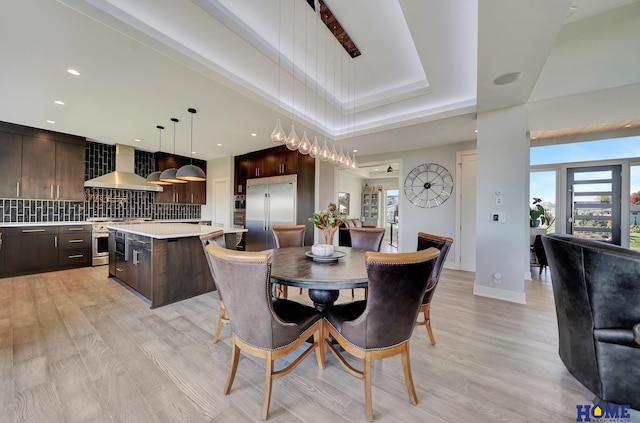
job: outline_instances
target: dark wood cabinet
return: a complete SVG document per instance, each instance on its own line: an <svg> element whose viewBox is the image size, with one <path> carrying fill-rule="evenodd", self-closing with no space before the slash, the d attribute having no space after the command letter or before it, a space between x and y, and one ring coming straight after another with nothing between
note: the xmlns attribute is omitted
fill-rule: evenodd
<svg viewBox="0 0 640 423"><path fill-rule="evenodd" d="M22 135L14 133L0 132L0 197L5 198L16 198L20 196L20 187L22 171Z"/></svg>
<svg viewBox="0 0 640 423"><path fill-rule="evenodd" d="M122 280L145 297L151 300L152 272L152 239L147 237L133 235L128 238L128 255L126 263L126 279Z"/></svg>
<svg viewBox="0 0 640 423"><path fill-rule="evenodd" d="M4 276L12 276L78 267L90 266L92 257L91 236L91 225L80 225L48 226L27 226L4 228L1 247L4 250L5 259Z"/></svg>
<svg viewBox="0 0 640 423"><path fill-rule="evenodd" d="M4 245L4 231L0 229L0 277L5 273L4 262L4 255L5 257L4 250L5 250Z"/></svg>
<svg viewBox="0 0 640 423"><path fill-rule="evenodd" d="M285 145L234 157L234 178L235 182L234 191L235 194L246 194L246 183L247 179L284 175L299 174L301 164L308 162L302 158L311 159L307 156L303 156L296 151L291 151Z"/></svg>
<svg viewBox="0 0 640 423"><path fill-rule="evenodd" d="M206 204L206 181L200 182L192 182L163 186L163 192L155 194L155 203L162 203L197 204ZM159 152L155 154L156 158L156 169L162 171L171 168L178 169L183 166L192 163L191 158L182 156L172 155L165 153ZM206 161L193 159L193 164L201 168L206 172Z"/></svg>
<svg viewBox="0 0 640 423"><path fill-rule="evenodd" d="M55 167L56 199L84 201L85 145L63 142L56 142Z"/></svg>
<svg viewBox="0 0 640 423"><path fill-rule="evenodd" d="M290 150L285 146L279 146L239 156L234 157L234 190L236 195L246 194L246 184L248 179L284 175L297 174L297 201L296 222L307 226L305 237L305 245L311 245L313 241L313 226L307 217L312 216L315 198L315 161L312 157Z"/></svg>
<svg viewBox="0 0 640 423"><path fill-rule="evenodd" d="M44 272L57 268L58 264L58 250L57 246L58 238L58 226L44 226L42 227L15 227L5 229L5 273L8 275L13 275Z"/></svg>
<svg viewBox="0 0 640 423"><path fill-rule="evenodd" d="M10 198L41 199L59 199L79 201L84 200L85 138L6 123L0 121L0 196Z"/></svg>
<svg viewBox="0 0 640 423"><path fill-rule="evenodd" d="M29 136L23 136L22 145L22 178L21 197L28 199L54 199L56 194L55 189L56 182L55 178L56 172L56 165L55 161L56 149L56 142L45 138L37 138Z"/></svg>

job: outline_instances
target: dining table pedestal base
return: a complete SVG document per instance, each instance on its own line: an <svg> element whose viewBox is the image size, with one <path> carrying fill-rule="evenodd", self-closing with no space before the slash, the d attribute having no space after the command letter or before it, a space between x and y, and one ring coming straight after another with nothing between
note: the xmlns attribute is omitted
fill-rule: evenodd
<svg viewBox="0 0 640 423"><path fill-rule="evenodd" d="M308 292L310 298L313 302L314 306L317 310L322 312L327 308L333 305L339 296L339 290L327 290L313 289L309 289Z"/></svg>

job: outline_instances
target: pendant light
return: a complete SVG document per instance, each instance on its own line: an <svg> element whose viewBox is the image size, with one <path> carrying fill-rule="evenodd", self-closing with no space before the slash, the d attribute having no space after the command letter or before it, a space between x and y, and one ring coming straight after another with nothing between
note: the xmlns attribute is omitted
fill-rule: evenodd
<svg viewBox="0 0 640 423"><path fill-rule="evenodd" d="M155 185L161 185L165 186L167 185L171 185L171 183L169 182L160 181L160 177L161 173L160 171L155 171L151 173L150 173L147 178L147 183ZM161 142L161 136L162 132L165 128L162 126L158 125L157 127L159 130L159 151L162 151Z"/></svg>
<svg viewBox="0 0 640 423"><path fill-rule="evenodd" d="M175 183L187 183L187 181L176 178L177 169L173 168L169 168L161 172L160 180L164 182ZM171 118L171 120L174 124L174 146L173 153L175 156L175 143L176 123L180 121L176 118Z"/></svg>
<svg viewBox="0 0 640 423"><path fill-rule="evenodd" d="M189 165L182 166L176 173L176 178L185 181L206 181L206 175L204 171L197 166L193 165L193 115L198 112L195 110L197 109L189 108L188 111L191 115L191 142L190 146L191 156L190 154L191 161Z"/></svg>
<svg viewBox="0 0 640 423"><path fill-rule="evenodd" d="M306 131L304 131L302 140L301 141L298 147L298 151L302 154L305 155L309 154L310 151L312 147L312 145L309 139L308 138Z"/></svg>
<svg viewBox="0 0 640 423"><path fill-rule="evenodd" d="M281 28L281 19L282 9L281 0L279 2L278 33L278 98L278 115L280 115L280 101L281 67L281 38L280 34ZM281 145L285 143L287 136L281 124L280 118L278 117L276 125L270 136L272 142L277 145Z"/></svg>

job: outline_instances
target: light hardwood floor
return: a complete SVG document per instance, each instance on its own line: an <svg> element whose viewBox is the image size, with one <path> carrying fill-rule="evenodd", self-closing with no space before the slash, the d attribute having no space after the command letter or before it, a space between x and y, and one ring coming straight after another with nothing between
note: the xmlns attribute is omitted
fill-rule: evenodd
<svg viewBox="0 0 640 423"><path fill-rule="evenodd" d="M222 394L230 358L230 332L226 326L217 345L211 342L218 314L218 302L211 293L153 310L144 301L123 286L107 278L106 266L0 280L0 422L260 422L265 363L243 355L230 396ZM557 332L550 283L542 281L526 282L527 306L472 296L474 274L445 270L434 298L431 313L437 345L431 347L424 327L415 332L411 344L412 369L419 403L411 406L404 384L399 356L373 363L373 401L375 422L575 422L577 404L589 403L593 396L567 373L557 354ZM269 422L365 422L363 383L347 374L332 355L328 355L325 370L318 370L314 357L307 358L293 373L274 382ZM291 290L292 298L308 302L307 295ZM345 291L341 298L350 300L350 293Z"/></svg>

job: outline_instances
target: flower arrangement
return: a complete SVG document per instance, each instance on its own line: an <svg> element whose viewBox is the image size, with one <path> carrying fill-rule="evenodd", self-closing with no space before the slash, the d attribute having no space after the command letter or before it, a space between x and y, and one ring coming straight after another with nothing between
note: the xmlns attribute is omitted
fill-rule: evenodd
<svg viewBox="0 0 640 423"><path fill-rule="evenodd" d="M530 221L532 222L531 226L534 226L533 222L535 222L539 219L542 224L544 224L549 221L548 217L543 206L540 204L542 200L534 197L532 202L533 206L530 209Z"/></svg>
<svg viewBox="0 0 640 423"><path fill-rule="evenodd" d="M347 217L345 214L340 214L335 203L330 202L327 209L313 213L313 217L309 219L318 229L322 231L325 237L325 241L328 245L333 243L333 235L337 229Z"/></svg>

